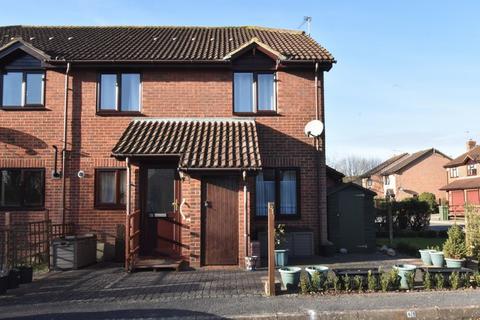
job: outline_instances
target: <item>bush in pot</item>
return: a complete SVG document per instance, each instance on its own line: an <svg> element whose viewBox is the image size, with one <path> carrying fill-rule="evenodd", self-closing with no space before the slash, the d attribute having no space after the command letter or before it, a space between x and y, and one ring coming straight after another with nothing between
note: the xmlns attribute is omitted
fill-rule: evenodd
<svg viewBox="0 0 480 320"><path fill-rule="evenodd" d="M287 265L288 263L288 251L285 247L287 241L286 236L285 225L283 224L279 224L275 229L275 265L278 266L283 267Z"/></svg>
<svg viewBox="0 0 480 320"><path fill-rule="evenodd" d="M461 227L457 225L453 225L448 231L448 238L444 244L443 249L444 255L445 253L447 267L452 268L459 268L463 266L465 261L466 253L465 235Z"/></svg>
<svg viewBox="0 0 480 320"><path fill-rule="evenodd" d="M443 267L444 265L445 260L444 257L444 253L440 251L433 251L429 253L432 261L433 266L438 267Z"/></svg>

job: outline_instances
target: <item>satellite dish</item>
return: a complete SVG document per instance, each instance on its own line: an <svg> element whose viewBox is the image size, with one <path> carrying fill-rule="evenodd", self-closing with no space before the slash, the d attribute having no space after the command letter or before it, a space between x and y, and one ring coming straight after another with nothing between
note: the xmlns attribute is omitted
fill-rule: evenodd
<svg viewBox="0 0 480 320"><path fill-rule="evenodd" d="M309 122L308 122L304 129L305 133L306 136L311 137L317 138L318 137L322 134L324 127L323 123L319 120L313 120Z"/></svg>

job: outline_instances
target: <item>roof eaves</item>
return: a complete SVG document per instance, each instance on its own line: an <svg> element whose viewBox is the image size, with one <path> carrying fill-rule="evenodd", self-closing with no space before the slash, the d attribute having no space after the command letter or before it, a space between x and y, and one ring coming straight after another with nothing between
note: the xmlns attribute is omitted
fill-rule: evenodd
<svg viewBox="0 0 480 320"><path fill-rule="evenodd" d="M50 56L41 50L35 47L31 44L25 41L21 38L14 38L14 39L0 48L0 59L4 57L17 50L22 50L40 60L48 61L52 58Z"/></svg>

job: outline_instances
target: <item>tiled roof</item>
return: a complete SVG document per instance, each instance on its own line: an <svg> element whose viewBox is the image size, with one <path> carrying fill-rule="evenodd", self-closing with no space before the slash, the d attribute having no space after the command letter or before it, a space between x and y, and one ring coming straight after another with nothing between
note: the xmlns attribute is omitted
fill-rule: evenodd
<svg viewBox="0 0 480 320"><path fill-rule="evenodd" d="M373 168L365 173L360 177L365 178L366 178L376 174L381 174L383 170L395 163L408 156L408 153L402 153L404 154L397 155L390 158Z"/></svg>
<svg viewBox="0 0 480 320"><path fill-rule="evenodd" d="M478 178L471 178L459 179L452 182L448 184L441 188L439 189L442 190L460 190L469 189L480 188L480 177L476 177Z"/></svg>
<svg viewBox="0 0 480 320"><path fill-rule="evenodd" d="M470 159L474 161L480 161L480 146L477 146L459 156L446 164L444 167L448 168L449 167L453 167L457 166L462 165L464 164L466 159Z"/></svg>
<svg viewBox="0 0 480 320"><path fill-rule="evenodd" d="M288 61L315 61L331 63L335 62L333 56L324 48L303 32L298 31L245 26L239 27L149 27L117 26L105 27L77 27L37 26L5 26L0 28L0 48L20 39L45 53L51 57L50 62L57 60L64 60L82 62L95 61L104 62L121 61L138 62L191 62L200 61L223 62L226 56L254 39L282 55Z"/></svg>
<svg viewBox="0 0 480 320"><path fill-rule="evenodd" d="M431 149L422 150L412 154L407 157L404 158L400 161L399 161L392 166L382 172L382 175L390 175L398 172L426 156L436 153L441 155L448 159L450 159L449 157L440 152L434 148L429 148Z"/></svg>
<svg viewBox="0 0 480 320"><path fill-rule="evenodd" d="M198 118L173 118L169 119L136 119L131 122L112 151L112 155L119 157L130 156L159 156L166 155L179 156L179 168L184 169L256 169L261 168L261 162L255 121L247 119L243 120L228 118L214 118L208 119Z"/></svg>

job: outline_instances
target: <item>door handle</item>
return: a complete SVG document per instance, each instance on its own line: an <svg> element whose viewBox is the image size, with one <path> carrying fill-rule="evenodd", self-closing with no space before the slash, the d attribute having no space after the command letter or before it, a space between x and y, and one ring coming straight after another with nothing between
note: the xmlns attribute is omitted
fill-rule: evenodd
<svg viewBox="0 0 480 320"><path fill-rule="evenodd" d="M206 201L208 200L204 201L204 207L206 208L210 208L211 206L211 205L210 201Z"/></svg>
<svg viewBox="0 0 480 320"><path fill-rule="evenodd" d="M179 207L179 205L177 199L175 199L173 203L172 201L172 205L174 212L177 212Z"/></svg>

